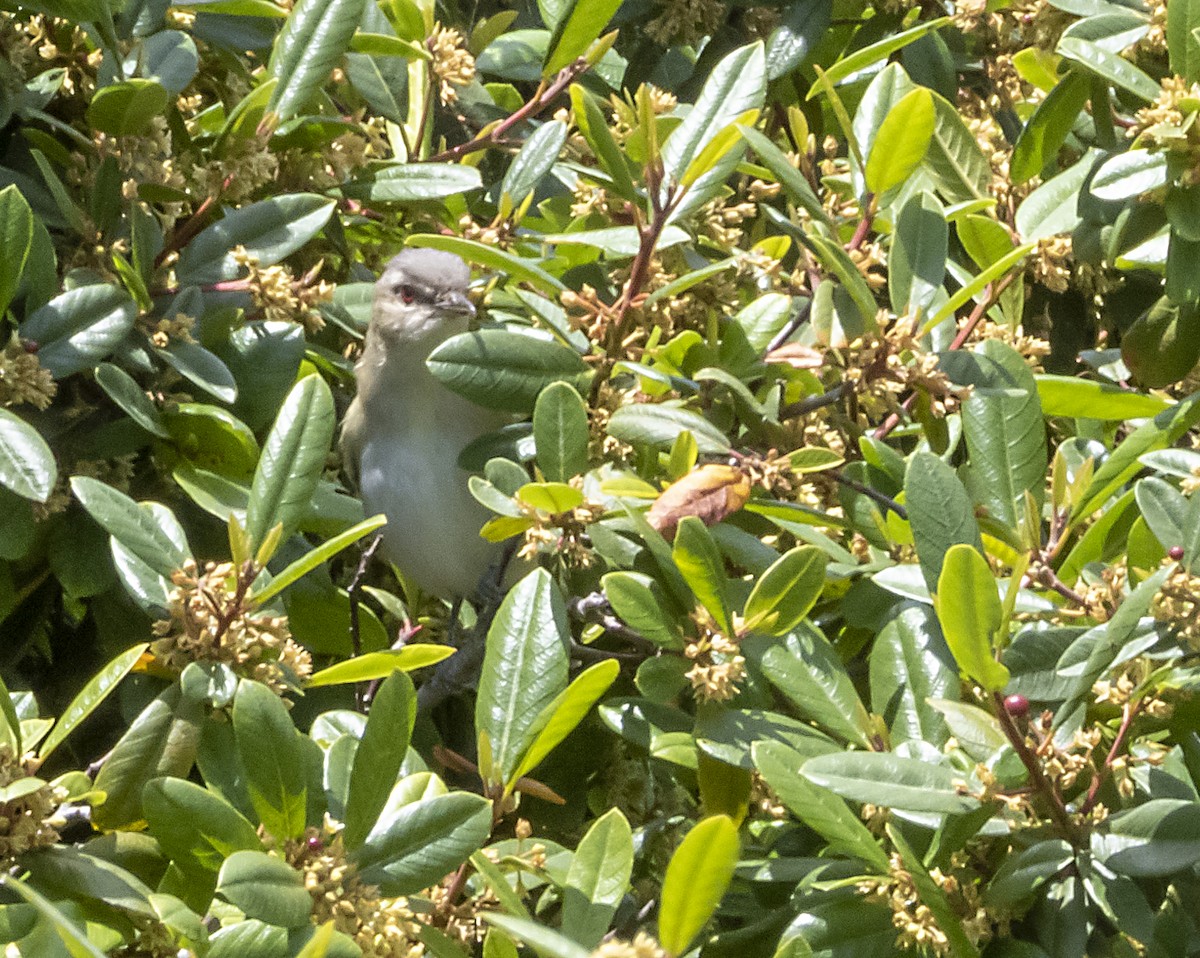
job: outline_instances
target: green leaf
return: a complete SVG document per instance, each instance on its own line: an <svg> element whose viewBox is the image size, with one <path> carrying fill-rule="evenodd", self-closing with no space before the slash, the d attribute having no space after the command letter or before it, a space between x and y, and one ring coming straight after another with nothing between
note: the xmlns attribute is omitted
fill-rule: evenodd
<svg viewBox="0 0 1200 958"><path fill-rule="evenodd" d="M366 724L357 746L350 775L348 797L345 808L343 840L348 851L352 851L363 843L385 805L398 776L401 765L406 755L416 716L416 695L412 682L405 673L397 670L384 680L371 701Z"/></svg>
<svg viewBox="0 0 1200 958"><path fill-rule="evenodd" d="M559 19L552 35L542 73L543 77L547 78L566 67L585 53L594 41L598 38L621 4L621 0L574 0L567 15Z"/></svg>
<svg viewBox="0 0 1200 958"><path fill-rule="evenodd" d="M151 434L164 439L172 438L167 429L157 408L133 378L120 367L107 363L102 363L96 368L95 375L97 383L103 388L107 395L141 427Z"/></svg>
<svg viewBox="0 0 1200 958"><path fill-rule="evenodd" d="M1159 84L1128 60L1106 50L1098 44L1077 36L1062 36L1055 51L1118 87L1147 102L1155 101L1160 92Z"/></svg>
<svg viewBox="0 0 1200 958"><path fill-rule="evenodd" d="M1185 549L1185 556L1190 562L1196 558L1187 548L1199 531L1194 526L1188 500L1172 485L1156 477L1148 477L1137 482L1134 488L1136 501L1146 523L1165 550L1177 546Z"/></svg>
<svg viewBox="0 0 1200 958"><path fill-rule="evenodd" d="M527 283L540 291L557 299L559 293L567 287L562 282L531 261L520 258L499 248L459 237L430 234L418 234L408 237L405 245L445 250L454 253L471 262L506 273L515 281Z"/></svg>
<svg viewBox="0 0 1200 958"><path fill-rule="evenodd" d="M371 681L389 676L394 670L411 671L435 664L451 656L455 651L452 647L434 644L409 644L400 649L372 652L345 660L315 673L305 684L305 688L310 688Z"/></svg>
<svg viewBox="0 0 1200 958"><path fill-rule="evenodd" d="M408 203L446 198L482 188L481 175L476 168L459 164L441 163L414 163L374 166L340 187L345 197L371 203Z"/></svg>
<svg viewBox="0 0 1200 958"><path fill-rule="evenodd" d="M1106 500L1142 468L1139 458L1146 453L1173 445L1186 431L1200 419L1200 396L1194 395L1162 412L1130 433L1096 470L1091 482L1071 512L1070 525L1074 525L1100 508Z"/></svg>
<svg viewBox="0 0 1200 958"><path fill-rule="evenodd" d="M191 557L187 543L182 538L182 529L165 508L161 514L150 508L158 504L146 503L138 504L123 493L95 479L79 476L71 478L72 491L92 517L121 545L159 575L167 579Z"/></svg>
<svg viewBox="0 0 1200 958"><path fill-rule="evenodd" d="M763 674L793 703L800 715L828 733L863 747L870 747L873 732L869 716L859 697L852 680L829 642L812 627L804 626L788 637L786 645L777 645L768 649L760 661Z"/></svg>
<svg viewBox="0 0 1200 958"><path fill-rule="evenodd" d="M1142 149L1134 149L1111 157L1100 166L1089 185L1089 192L1097 199L1108 201L1122 201L1159 188L1167 184L1171 176L1166 154Z"/></svg>
<svg viewBox="0 0 1200 958"><path fill-rule="evenodd" d="M1119 874L1141 877L1163 877L1190 869L1200 860L1200 806L1192 800L1170 799L1152 799L1140 806L1114 815L1107 821L1107 833L1098 841L1104 863Z"/></svg>
<svg viewBox="0 0 1200 958"><path fill-rule="evenodd" d="M106 284L96 284L71 289L54 298L37 310L20 326L19 335L38 344L38 360L57 380L91 367L115 350L133 328L138 312L136 304L122 288Z"/></svg>
<svg viewBox="0 0 1200 958"><path fill-rule="evenodd" d="M836 61L824 74L825 84L834 85L876 63L884 61L894 53L924 36L950 23L950 18L943 17L921 23L907 30L890 35L884 39L860 49ZM825 86L821 84L815 84L810 89L807 98L812 100Z"/></svg>
<svg viewBox="0 0 1200 958"><path fill-rule="evenodd" d="M248 917L284 927L295 927L309 923L314 901L306 888L302 874L282 859L257 850L240 850L232 853L221 866L218 876L217 893L239 909Z"/></svg>
<svg viewBox="0 0 1200 958"><path fill-rule="evenodd" d="M930 592L935 592L946 552L955 544L971 545L982 551L983 546L972 500L953 469L932 453L918 450L910 458L905 475L905 502L923 577Z"/></svg>
<svg viewBox="0 0 1200 958"><path fill-rule="evenodd" d="M1078 209L1081 191L1099 153L1095 151L1090 151L1065 171L1040 185L1023 200L1016 213L1015 222L1019 236L1026 242L1036 242L1054 235L1072 232L1082 220Z"/></svg>
<svg viewBox="0 0 1200 958"><path fill-rule="evenodd" d="M1172 0L1167 9L1166 36L1171 72L1183 78L1185 83L1190 84L1200 80L1200 41L1195 32L1200 26L1200 4L1195 0Z"/></svg>
<svg viewBox="0 0 1200 958"><path fill-rule="evenodd" d="M538 568L524 577L506 596L490 628L476 703L476 729L489 737L500 781L509 782L539 731L539 718L547 706L567 687L568 670L566 605L558 588L547 572Z"/></svg>
<svg viewBox="0 0 1200 958"><path fill-rule="evenodd" d="M33 215L30 206L15 184L11 184L0 190L0 247L6 251L0 266L0 318L4 314L20 286L25 265L33 243Z"/></svg>
<svg viewBox="0 0 1200 958"><path fill-rule="evenodd" d="M660 944L671 954L682 955L713 915L732 879L739 851L737 829L729 817L720 815L703 819L690 830L672 856L663 879L658 920L658 936Z"/></svg>
<svg viewBox="0 0 1200 958"><path fill-rule="evenodd" d="M766 81L765 53L762 42L737 48L728 54L713 68L692 108L663 144L662 152L664 200L674 184L681 183L687 170L707 146L732 124L741 121L748 111L760 109L764 101ZM740 158L741 148L734 148L690 185L688 200L676 207L672 215L676 218L698 201L703 202L713 188L722 184Z"/></svg>
<svg viewBox="0 0 1200 958"><path fill-rule="evenodd" d="M932 95L928 89L921 87L908 93L888 111L873 140L865 171L867 188L877 196L907 180L924 159L934 132L936 114Z"/></svg>
<svg viewBox="0 0 1200 958"><path fill-rule="evenodd" d="M613 917L628 888L633 866L634 846L630 824L619 810L614 807L594 821L579 843L572 858L562 892L562 932L586 948L595 948L608 930Z"/></svg>
<svg viewBox="0 0 1200 958"><path fill-rule="evenodd" d="M253 592L250 597L253 602L259 604L264 603L344 549L386 524L386 516L377 515L355 525L294 561L285 568L260 590Z"/></svg>
<svg viewBox="0 0 1200 958"><path fill-rule="evenodd" d="M1171 404L1157 396L1122 388L1110 383L1092 381L1068 376L1037 374L1035 378L1043 413L1047 416L1059 416L1110 421L1147 418L1157 415Z"/></svg>
<svg viewBox="0 0 1200 958"><path fill-rule="evenodd" d="M789 810L824 839L832 852L864 861L877 873L886 874L889 870L888 858L856 812L849 808L843 799L826 789L807 780L800 772L803 757L780 742L765 741L755 743L752 750L755 765L765 781Z"/></svg>
<svg viewBox="0 0 1200 958"><path fill-rule="evenodd" d="M949 947L949 953L958 958L978 958L980 953L963 928L962 922L948 899L946 891L936 882L921 859L905 839L904 834L892 821L885 826L887 836L896 848L920 900L926 907L946 939Z"/></svg>
<svg viewBox="0 0 1200 958"><path fill-rule="evenodd" d="M614 659L597 663L585 670L545 708L534 725L538 730L520 763L505 782L505 788L511 790L521 778L538 766L582 721L595 703L606 693L618 676L620 666Z"/></svg>
<svg viewBox="0 0 1200 958"><path fill-rule="evenodd" d="M236 278L242 269L234 258L234 249L240 245L257 258L260 268L274 265L303 246L324 229L336 206L336 202L320 195L300 193L276 197L251 204L226 213L224 217L198 234L182 251L176 270L180 282L186 285L204 285Z"/></svg>
<svg viewBox="0 0 1200 958"><path fill-rule="evenodd" d="M67 736L102 703L136 664L148 647L147 643L134 646L119 654L96 673L85 685L62 713L52 730L40 747L38 753L39 759L44 761Z"/></svg>
<svg viewBox="0 0 1200 958"><path fill-rule="evenodd" d="M766 53L766 68L768 80L773 81L791 73L804 63L824 37L830 24L832 7L823 0L797 0L786 6L767 42Z"/></svg>
<svg viewBox="0 0 1200 958"><path fill-rule="evenodd" d="M2 880L4 887L15 893L35 908L41 917L48 921L71 958L105 958L105 954L89 941L85 930L76 926L56 907L27 883L5 875Z"/></svg>
<svg viewBox="0 0 1200 958"><path fill-rule="evenodd" d="M95 780L95 788L107 794L104 803L93 809L93 820L97 828L108 830L129 827L143 820L141 797L146 782L166 775L187 776L195 760L203 711L201 704L192 697L183 695L180 684L175 684L165 690L140 713L108 755Z"/></svg>
<svg viewBox="0 0 1200 958"><path fill-rule="evenodd" d="M199 785L179 778L164 777L148 782L143 791L144 812L152 835L167 856L183 868L198 867L216 873L230 855L239 850L262 850L262 843L253 824L224 799Z"/></svg>
<svg viewBox="0 0 1200 958"><path fill-rule="evenodd" d="M979 809L979 801L972 796L961 793L963 774L955 769L889 753L871 752L849 752L815 757L807 760L799 771L805 778L849 800L917 813L961 814Z"/></svg>
<svg viewBox="0 0 1200 958"><path fill-rule="evenodd" d="M934 100L937 117L934 133L926 158L926 165L933 174L943 199L950 203L966 202L989 199L991 187L991 167L975 138L953 105L935 93Z"/></svg>
<svg viewBox="0 0 1200 958"><path fill-rule="evenodd" d="M53 453L41 436L33 427L6 409L0 408L0 483L25 499L42 502L48 498L57 480L57 467Z"/></svg>
<svg viewBox="0 0 1200 958"><path fill-rule="evenodd" d="M492 804L483 797L462 791L416 800L403 805L393 814L384 816L367 839L350 857L357 865L363 881L379 885L382 894L389 897L414 894L437 882L473 854L487 839L492 827Z"/></svg>
<svg viewBox="0 0 1200 958"><path fill-rule="evenodd" d="M997 719L990 713L976 706L961 702L933 697L929 701L929 705L943 716L955 740L970 757L980 762L986 762L994 757L997 751L1005 746L1008 741Z"/></svg>
<svg viewBox="0 0 1200 958"><path fill-rule="evenodd" d="M744 139L781 186L791 202L804 210L815 219L826 224L830 223L829 215L804 175L789 162L785 153L761 132L743 125L740 130Z"/></svg>
<svg viewBox="0 0 1200 958"><path fill-rule="evenodd" d="M268 68L269 76L279 81L267 105L267 111L284 120L302 113L350 47L351 39L362 17L365 0L300 0L293 8L273 46Z"/></svg>
<svg viewBox="0 0 1200 958"><path fill-rule="evenodd" d="M678 622L665 611L666 598L658 584L649 576L635 572L618 571L604 575L601 580L604 593L617 616L626 624L653 643L668 649L681 650L684 646Z"/></svg>
<svg viewBox="0 0 1200 958"><path fill-rule="evenodd" d="M85 113L89 123L99 131L115 136L129 136L142 134L148 131L154 118L163 114L169 101L168 91L157 81L143 78L133 78L110 84L97 89Z"/></svg>
<svg viewBox="0 0 1200 958"><path fill-rule="evenodd" d="M553 120L539 126L527 140L509 166L500 185L501 193L509 196L515 206L520 206L556 163L567 137L567 125L561 121Z"/></svg>
<svg viewBox="0 0 1200 958"><path fill-rule="evenodd" d="M537 453L538 466L545 477L552 482L565 482L587 471L589 432L587 410L577 391L569 383L557 382L549 385L538 395L533 414L533 430Z"/></svg>
<svg viewBox="0 0 1200 958"><path fill-rule="evenodd" d="M866 331L875 331L877 306L874 295L862 274L839 244L813 232L806 235L806 241L817 257L836 277L852 300L860 315L863 326Z"/></svg>
<svg viewBox="0 0 1200 958"><path fill-rule="evenodd" d="M283 524L285 538L292 533L307 511L322 473L333 434L335 417L332 394L321 376L313 374L301 379L288 395L265 442L253 480L246 512L246 532L254 549L261 545L270 529L277 524Z"/></svg>
<svg viewBox="0 0 1200 958"><path fill-rule="evenodd" d="M592 952L538 921L494 911L480 913L485 921L535 948L539 954L549 958L589 958Z"/></svg>
<svg viewBox="0 0 1200 958"><path fill-rule="evenodd" d="M675 564L700 603L711 616L718 629L729 637L734 631L728 595L728 584L724 570L724 560L705 524L695 516L687 516L678 523L672 554Z"/></svg>
<svg viewBox="0 0 1200 958"><path fill-rule="evenodd" d="M1048 467L1046 429L1035 380L1024 359L1011 347L998 341L988 341L977 352L995 362L987 367L987 379L973 383L975 387L963 406L963 429L970 457L970 478L977 497L986 507L991 515L1011 528L1016 528L1024 508L1023 501L1027 492L1039 504L1043 501L1046 471Z"/></svg>
<svg viewBox="0 0 1200 958"><path fill-rule="evenodd" d="M1067 72L1038 106L1022 129L1014 146L1010 169L1010 174L1015 184L1021 184L1042 173L1043 169L1054 160L1090 95L1089 77L1085 71L1074 69ZM1033 241L1035 237L1027 235L1021 230L1026 241Z"/></svg>
<svg viewBox="0 0 1200 958"><path fill-rule="evenodd" d="M939 201L932 194L923 191L912 196L900 210L888 259L888 288L893 311L900 315L921 316L933 302L944 281L948 251L949 233L944 211Z"/></svg>
<svg viewBox="0 0 1200 958"><path fill-rule="evenodd" d="M996 636L1002 620L1002 609L995 583L995 575L980 552L970 545L952 545L947 552L939 578L935 606L948 644L961 671L989 691L1001 691L1008 682L1009 670L995 660L993 645L1005 637Z"/></svg>
<svg viewBox="0 0 1200 958"><path fill-rule="evenodd" d="M299 837L305 828L307 785L304 752L300 743L300 736L280 698L265 686L249 680L241 680L233 702L232 717L237 749L247 776L246 783L253 806L267 832L279 840Z"/></svg>
<svg viewBox="0 0 1200 958"><path fill-rule="evenodd" d="M1037 245L1032 243L1026 243L1016 248L981 272L947 299L921 327L921 335L926 334L967 302L982 293L989 286L1020 264Z"/></svg>
<svg viewBox="0 0 1200 958"><path fill-rule="evenodd" d="M729 440L719 429L698 413L677 405L661 404L625 404L612 413L608 425L609 434L622 441L636 445L647 445L666 450L673 445L680 433L687 429L693 436L701 453L724 453L729 451Z"/></svg>
<svg viewBox="0 0 1200 958"><path fill-rule="evenodd" d="M938 747L944 745L950 734L947 722L930 703L930 699L948 698L957 694L960 683L955 665L933 611L925 604L907 603L894 611L877 635L869 656L870 697L873 708L887 723L894 745L907 741L926 742Z"/></svg>
<svg viewBox="0 0 1200 958"><path fill-rule="evenodd" d="M570 97L577 126L595 155L601 167L611 178L613 192L627 200L636 201L638 195L629 172L629 166L625 155L617 145L608 126L607 120L596 103L595 97L579 84L571 84Z"/></svg>
<svg viewBox="0 0 1200 958"><path fill-rule="evenodd" d="M482 406L514 412L527 412L534 408L538 396L544 388L555 382L564 382L583 392L587 388L593 373L576 351L564 345L548 333L527 329L505 328L480 330L453 336L434 349L426 363L431 372L447 387Z"/></svg>
<svg viewBox="0 0 1200 958"><path fill-rule="evenodd" d="M783 635L795 628L811 610L820 596L825 582L825 569L829 558L817 546L803 546L791 550L778 558L758 579L746 603L743 614L746 629L766 632L772 635Z"/></svg>

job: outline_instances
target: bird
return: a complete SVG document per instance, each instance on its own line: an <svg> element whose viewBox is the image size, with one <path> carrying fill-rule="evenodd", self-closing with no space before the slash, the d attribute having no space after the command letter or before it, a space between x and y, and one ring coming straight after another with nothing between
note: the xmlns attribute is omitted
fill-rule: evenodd
<svg viewBox="0 0 1200 958"><path fill-rule="evenodd" d="M459 455L468 444L508 422L502 413L479 406L445 387L425 364L434 349L454 335L466 332L476 311L467 293L471 270L460 256L435 249L407 248L390 260L375 286L372 310L361 357L356 366L358 392L345 417L341 437L342 455L352 479L356 479L366 515L385 514L382 543L384 556L423 592L453 602L474 598L485 575L500 561L501 549L480 536L480 529L492 514L473 498L468 487L468 474L458 466Z"/></svg>

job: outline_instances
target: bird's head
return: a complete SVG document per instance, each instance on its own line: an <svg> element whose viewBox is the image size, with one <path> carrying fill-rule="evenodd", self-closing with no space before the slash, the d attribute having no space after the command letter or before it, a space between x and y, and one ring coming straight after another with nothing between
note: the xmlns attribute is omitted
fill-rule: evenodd
<svg viewBox="0 0 1200 958"><path fill-rule="evenodd" d="M375 288L371 327L387 343L426 341L433 345L454 334L466 331L470 318L475 315L475 308L467 296L470 269L458 255L439 250L414 248L402 251L389 262Z"/></svg>

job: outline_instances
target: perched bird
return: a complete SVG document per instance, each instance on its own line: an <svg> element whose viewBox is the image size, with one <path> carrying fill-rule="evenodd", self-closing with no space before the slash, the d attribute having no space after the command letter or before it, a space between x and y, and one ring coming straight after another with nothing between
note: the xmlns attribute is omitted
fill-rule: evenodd
<svg viewBox="0 0 1200 958"><path fill-rule="evenodd" d="M345 418L341 440L344 461L357 479L366 515L386 514L382 549L386 557L422 590L450 600L473 597L484 575L500 555L498 548L480 537L479 529L491 514L469 494L466 474L457 464L464 446L508 421L501 413L485 409L450 391L431 374L425 363L432 350L452 336L466 331L475 310L467 295L470 273L465 261L451 253L429 249L406 249L390 261L375 287L372 314L361 359L357 365L358 393Z"/></svg>

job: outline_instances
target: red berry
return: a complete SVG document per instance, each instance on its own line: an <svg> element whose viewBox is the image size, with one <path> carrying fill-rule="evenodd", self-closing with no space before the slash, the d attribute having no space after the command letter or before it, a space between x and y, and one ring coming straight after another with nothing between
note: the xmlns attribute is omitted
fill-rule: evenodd
<svg viewBox="0 0 1200 958"><path fill-rule="evenodd" d="M1029 701L1024 695L1014 694L1004 698L1003 703L1005 709L1008 714L1015 717L1024 717L1029 712Z"/></svg>
<svg viewBox="0 0 1200 958"><path fill-rule="evenodd" d="M21 341L22 347L27 354L35 354L40 350L40 345L37 341L25 339Z"/></svg>
<svg viewBox="0 0 1200 958"><path fill-rule="evenodd" d="M1178 545L1174 545L1168 549L1168 554L1169 558L1175 561L1179 561L1184 557L1185 551L1183 547Z"/></svg>
<svg viewBox="0 0 1200 958"><path fill-rule="evenodd" d="M312 851L320 851L323 847L322 839L318 836L313 835L308 837L307 842L308 848Z"/></svg>

